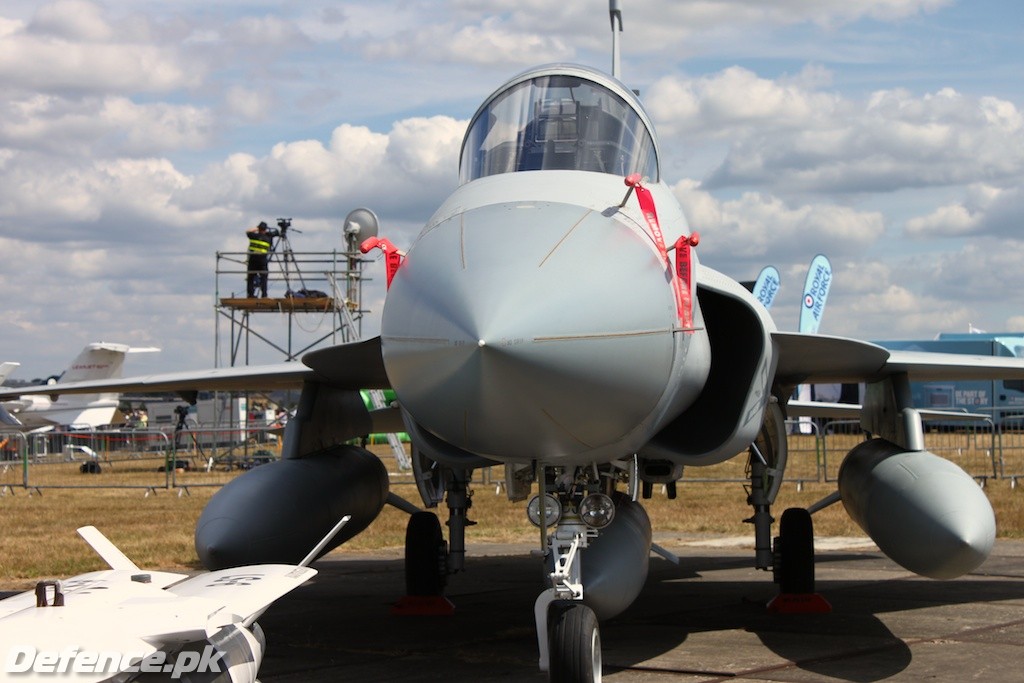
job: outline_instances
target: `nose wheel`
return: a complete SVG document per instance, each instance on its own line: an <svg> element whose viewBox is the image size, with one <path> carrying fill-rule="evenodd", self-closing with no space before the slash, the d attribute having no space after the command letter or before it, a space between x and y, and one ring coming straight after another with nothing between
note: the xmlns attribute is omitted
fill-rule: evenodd
<svg viewBox="0 0 1024 683"><path fill-rule="evenodd" d="M577 601L557 600L549 606L549 683L599 683L602 679L602 666L601 643L597 619L593 611L587 606Z"/></svg>

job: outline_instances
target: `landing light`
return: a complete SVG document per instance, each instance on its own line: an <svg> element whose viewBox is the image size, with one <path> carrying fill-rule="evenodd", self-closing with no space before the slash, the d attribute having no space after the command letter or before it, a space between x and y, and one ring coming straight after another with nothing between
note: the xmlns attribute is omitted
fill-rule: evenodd
<svg viewBox="0 0 1024 683"><path fill-rule="evenodd" d="M608 526L615 517L615 506L613 500L605 494L598 493L589 495L583 499L579 506L579 514L583 522L588 526L598 529Z"/></svg>
<svg viewBox="0 0 1024 683"><path fill-rule="evenodd" d="M543 495L544 505L544 514L546 521L546 526L552 526L558 523L562 514L562 507L558 500L553 496L549 494ZM541 525L541 495L535 495L529 502L527 506L527 515L530 522L539 528Z"/></svg>

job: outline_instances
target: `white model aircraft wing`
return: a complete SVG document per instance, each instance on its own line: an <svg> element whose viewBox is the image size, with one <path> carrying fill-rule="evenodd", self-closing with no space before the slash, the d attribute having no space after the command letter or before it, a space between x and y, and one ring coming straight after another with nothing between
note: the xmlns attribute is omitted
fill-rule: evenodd
<svg viewBox="0 0 1024 683"><path fill-rule="evenodd" d="M893 374L906 373L912 381L987 379L1024 379L1024 359L1020 358L906 351L890 351L872 343L847 338L794 333L774 332L772 336L777 356L776 381L781 384L861 382L877 381Z"/></svg>
<svg viewBox="0 0 1024 683"><path fill-rule="evenodd" d="M80 535L114 568L92 572L37 588L42 590L42 605L35 589L0 601L0 655L7 663L27 652L68 652L119 653L116 669L73 676L76 681L103 681L121 667L157 651L211 638L228 626L245 628L274 601L316 575L317 571L302 565L258 565L221 570L190 577L175 573L141 570L94 527L79 528ZM306 559L311 559L350 518L344 517Z"/></svg>
<svg viewBox="0 0 1024 683"><path fill-rule="evenodd" d="M67 603L73 595L75 603L80 606L106 603L115 596L120 600L131 598L146 597L162 593L162 589L187 578L186 574L166 572L119 569L108 569L78 575L59 581ZM36 595L33 589L0 601L0 623L4 623L7 618L24 611L36 609Z"/></svg>
<svg viewBox="0 0 1024 683"><path fill-rule="evenodd" d="M343 344L306 354L302 363L292 362L269 365L249 366L168 373L113 379L61 383L0 390L0 399L32 394L53 395L109 392L175 392L269 390L283 388L300 388L305 380L327 382L340 388L363 389L385 388L389 386L382 360L379 336L367 340Z"/></svg>
<svg viewBox="0 0 1024 683"><path fill-rule="evenodd" d="M198 575L171 587L166 591L182 598L199 598L223 607L222 623L213 624L219 626L240 621L247 621L254 615L259 615L276 600L316 575L317 571L308 567L292 565L267 564L225 569Z"/></svg>

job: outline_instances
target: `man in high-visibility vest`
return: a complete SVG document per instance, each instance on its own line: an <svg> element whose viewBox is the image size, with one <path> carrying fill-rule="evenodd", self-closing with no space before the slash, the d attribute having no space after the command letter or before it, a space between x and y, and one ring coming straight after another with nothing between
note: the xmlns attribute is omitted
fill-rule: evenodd
<svg viewBox="0 0 1024 683"><path fill-rule="evenodd" d="M257 227L246 232L249 240L248 250L247 279L247 298L255 298L258 288L263 298L267 298L268 272L268 260L272 245L272 239L279 234L277 230L269 230L267 224L261 221Z"/></svg>

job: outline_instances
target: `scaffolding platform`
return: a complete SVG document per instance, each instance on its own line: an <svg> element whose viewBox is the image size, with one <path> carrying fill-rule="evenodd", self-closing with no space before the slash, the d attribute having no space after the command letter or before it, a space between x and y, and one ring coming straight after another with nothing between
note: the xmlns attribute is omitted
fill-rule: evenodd
<svg viewBox="0 0 1024 683"><path fill-rule="evenodd" d="M247 285L247 252L217 252L215 307L217 323L215 330L215 351L218 367L221 363L221 322L228 322L228 365L250 365L250 341L283 356L284 361L294 361L318 347L353 341L361 336L362 300L363 265L370 262L357 250L321 252L295 252L289 249L271 254L268 270L268 286L270 297L257 298L237 295L233 287ZM315 296L293 296L293 292L311 293ZM279 314L278 318L265 314Z"/></svg>
<svg viewBox="0 0 1024 683"><path fill-rule="evenodd" d="M343 304L332 297L291 297L277 298L273 297L263 298L220 298L220 306L240 311L255 312L334 312L340 310Z"/></svg>

